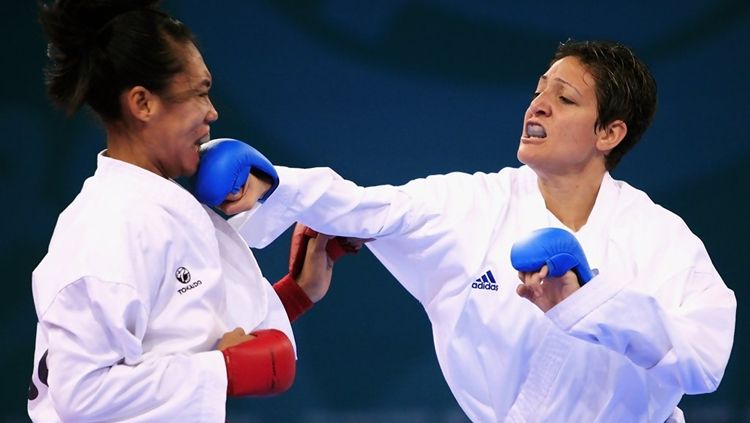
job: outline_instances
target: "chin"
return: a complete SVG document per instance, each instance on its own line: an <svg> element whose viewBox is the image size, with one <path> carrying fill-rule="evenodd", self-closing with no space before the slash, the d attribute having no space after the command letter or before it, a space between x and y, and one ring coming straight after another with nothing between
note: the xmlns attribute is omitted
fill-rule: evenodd
<svg viewBox="0 0 750 423"><path fill-rule="evenodd" d="M195 155L190 157L184 162L184 166L182 170L182 176L192 177L197 171L199 167L200 160L200 156L196 153Z"/></svg>
<svg viewBox="0 0 750 423"><path fill-rule="evenodd" d="M523 146L520 146L517 152L517 158L522 164L529 165L534 161L533 159L533 155L526 151L525 150Z"/></svg>
<svg viewBox="0 0 750 423"><path fill-rule="evenodd" d="M197 172L198 167L197 164L194 166L185 168L184 170L183 168L182 175L180 176L190 177L194 176Z"/></svg>

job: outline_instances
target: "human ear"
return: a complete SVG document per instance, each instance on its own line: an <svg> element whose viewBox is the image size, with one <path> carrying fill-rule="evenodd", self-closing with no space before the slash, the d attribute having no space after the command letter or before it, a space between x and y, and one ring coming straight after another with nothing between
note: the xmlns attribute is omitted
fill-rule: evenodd
<svg viewBox="0 0 750 423"><path fill-rule="evenodd" d="M607 153L616 147L624 138L627 133L627 126L625 122L621 120L615 120L598 131L598 137L596 145L599 150L605 153Z"/></svg>
<svg viewBox="0 0 750 423"><path fill-rule="evenodd" d="M155 110L156 104L156 98L149 90L142 86L134 86L125 92L122 99L124 111L126 111L137 120L146 121L150 120Z"/></svg>

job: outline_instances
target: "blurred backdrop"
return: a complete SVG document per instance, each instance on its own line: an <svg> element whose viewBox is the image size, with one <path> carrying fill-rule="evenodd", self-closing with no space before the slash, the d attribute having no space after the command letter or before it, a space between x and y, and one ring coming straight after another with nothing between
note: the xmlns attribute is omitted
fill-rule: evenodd
<svg viewBox="0 0 750 423"><path fill-rule="evenodd" d="M403 183L412 178L451 171L493 171L518 164L515 155L525 107L557 44L567 39L615 39L631 46L650 66L659 84L659 108L652 128L613 174L648 192L656 202L678 213L705 243L718 270L739 298L738 321L733 354L720 388L714 394L685 397L681 404L690 422L750 422L750 402L743 390L748 377L747 282L750 230L747 218L750 148L745 132L750 121L748 69L750 62L750 3L746 0L684 0L679 3L646 1L510 2L470 0L382 0L375 2L342 0L170 1L163 5L194 30L214 79L212 98L221 118L212 126L212 136L242 138L266 154L274 163L293 166L329 166L362 185ZM235 422L466 422L442 377L433 350L429 324L419 304L406 293L367 250L337 265L331 293L295 326L300 359L297 380L291 391L277 398L229 400L228 419ZM0 421L25 421L26 392L31 371L36 319L31 295L30 274L44 254L57 217L95 168L95 154L104 147L103 132L85 111L68 120L47 101L42 78L46 44L36 19L36 1L18 0L1 5L6 52L3 60L0 129L7 139L0 144L3 207L1 249L4 301L0 309L0 361L3 370ZM289 240L288 235L256 254L269 281L285 274Z"/></svg>

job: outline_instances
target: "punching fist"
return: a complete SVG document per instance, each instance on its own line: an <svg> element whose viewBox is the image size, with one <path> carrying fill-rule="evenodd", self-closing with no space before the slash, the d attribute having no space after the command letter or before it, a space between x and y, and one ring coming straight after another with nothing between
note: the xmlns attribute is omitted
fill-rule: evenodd
<svg viewBox="0 0 750 423"><path fill-rule="evenodd" d="M560 277L570 270L575 273L581 286L590 280L594 275L589 266L585 255L579 243L573 234L563 229L555 228L544 228L535 231L515 243L511 250L511 265L520 272L538 272L545 264L547 268L547 274L552 277Z"/></svg>
<svg viewBox="0 0 750 423"><path fill-rule="evenodd" d="M283 304L291 323L300 316L326 295L331 283L333 263L346 254L356 254L365 242L370 241L365 239L338 237L332 237L322 234L302 224L297 223L292 234L289 259L289 273L272 286Z"/></svg>
<svg viewBox="0 0 750 423"><path fill-rule="evenodd" d="M215 207L222 203L229 194L236 194L241 191L248 179L250 173L270 182L271 187L257 200L263 203L273 192L279 184L278 174L269 160L254 148L243 142L228 138L222 138L209 141L201 146L201 158L197 172L193 179L193 193L200 202L210 206Z"/></svg>
<svg viewBox="0 0 750 423"><path fill-rule="evenodd" d="M225 335L222 341L226 342L232 337L243 341L234 345L222 348L221 342L219 348L224 356L228 383L227 392L229 396L271 395L281 393L290 388L295 378L296 364L295 352L291 342L287 336L281 331L274 329L261 330L245 335L243 330L239 328Z"/></svg>

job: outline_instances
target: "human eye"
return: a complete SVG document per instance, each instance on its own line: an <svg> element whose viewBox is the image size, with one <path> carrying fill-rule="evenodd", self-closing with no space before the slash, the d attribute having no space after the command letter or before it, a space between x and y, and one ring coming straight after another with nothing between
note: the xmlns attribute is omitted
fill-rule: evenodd
<svg viewBox="0 0 750 423"><path fill-rule="evenodd" d="M196 93L196 100L202 103L205 103L210 101L209 96L209 91L205 90Z"/></svg>
<svg viewBox="0 0 750 423"><path fill-rule="evenodd" d="M567 97L563 96L559 96L560 101L565 104L575 104L575 102L571 100Z"/></svg>

